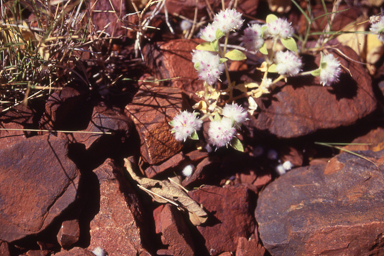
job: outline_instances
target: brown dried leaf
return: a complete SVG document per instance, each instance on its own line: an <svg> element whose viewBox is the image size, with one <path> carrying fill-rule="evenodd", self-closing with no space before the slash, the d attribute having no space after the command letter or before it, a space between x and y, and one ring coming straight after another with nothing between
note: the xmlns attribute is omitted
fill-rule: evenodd
<svg viewBox="0 0 384 256"><path fill-rule="evenodd" d="M141 177L136 175L132 168L131 162L126 158L124 160L126 169L134 180L139 183L150 196L157 202L162 203L173 202L174 205L180 206L188 210L190 219L193 225L200 225L207 220L207 213L201 208L199 204L189 197L187 193L178 186L174 184L167 180L162 181L158 180Z"/></svg>

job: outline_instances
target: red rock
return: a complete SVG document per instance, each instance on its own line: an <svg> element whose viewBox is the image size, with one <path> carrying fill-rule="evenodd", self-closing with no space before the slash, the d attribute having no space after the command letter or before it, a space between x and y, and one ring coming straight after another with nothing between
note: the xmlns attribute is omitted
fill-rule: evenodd
<svg viewBox="0 0 384 256"><path fill-rule="evenodd" d="M367 150L376 151L374 152L384 149L384 129L380 127L376 129L372 130L368 133L367 134L357 138L352 141L351 143L361 143L361 145L349 145L345 146L346 149L352 151L363 151Z"/></svg>
<svg viewBox="0 0 384 256"><path fill-rule="evenodd" d="M154 216L156 229L156 233L162 233L162 240L163 244L169 246L167 250L168 255L180 256L195 255L194 250L193 242L190 233L181 213L175 208L169 204L158 207L154 212Z"/></svg>
<svg viewBox="0 0 384 256"><path fill-rule="evenodd" d="M68 251L63 251L55 254L52 256L95 256L95 254L85 249L78 247L76 247Z"/></svg>
<svg viewBox="0 0 384 256"><path fill-rule="evenodd" d="M257 187L259 189L260 189L267 185L272 179L272 178L271 174L266 174L258 176L257 177L256 179L253 183L253 185Z"/></svg>
<svg viewBox="0 0 384 256"><path fill-rule="evenodd" d="M182 143L175 140L174 135L170 133L171 128L168 122L172 120L175 115L178 114L182 107L182 101L181 92L179 89L170 87L158 87L147 85L142 85L139 91L135 96L132 102L126 106L126 114L133 119L140 137L141 143L140 152L145 161L151 164L157 164L171 157L181 150L182 146Z"/></svg>
<svg viewBox="0 0 384 256"><path fill-rule="evenodd" d="M108 108L104 106L96 106L93 110L91 121L88 125L84 132L109 132L120 133L121 136L128 137L132 131L132 121L123 114L114 108ZM110 138L115 135L109 135L89 133L74 133L73 135L77 143L83 143L87 150L95 143L99 142L101 137L106 136ZM112 146L113 147L117 147L115 142L114 145L107 145L105 141L104 144L97 147L101 148L105 151L109 146L109 150L113 150Z"/></svg>
<svg viewBox="0 0 384 256"><path fill-rule="evenodd" d="M152 178L159 174L166 172L171 172L173 171L175 167L179 166L181 162L185 159L184 154L181 152L180 152L167 160L163 163L159 165L153 165L149 167L145 170L145 173L148 178Z"/></svg>
<svg viewBox="0 0 384 256"><path fill-rule="evenodd" d="M383 158L384 150L378 152L366 151L359 153L378 163L378 167L364 159L348 153L343 153L335 157L327 165L316 165L308 167L297 168L280 177L268 185L259 195L255 215L261 240L266 249L273 255L368 255L382 255L384 251L383 243L384 223L384 192L382 184L384 183L383 162L378 161Z"/></svg>
<svg viewBox="0 0 384 256"><path fill-rule="evenodd" d="M105 31L109 36L113 37L126 36L128 31L127 29L121 27L125 25L123 22L123 18L127 13L126 1L113 0L109 1L99 1L95 0L90 3L94 8L92 14L92 19L93 23L96 27L96 30ZM109 24L108 28L106 26Z"/></svg>
<svg viewBox="0 0 384 256"><path fill-rule="evenodd" d="M19 142L6 149L0 149L0 196L1 200L0 209L1 214L0 219L0 239L10 242L24 237L31 234L37 234L45 228L65 209L75 200L76 195L79 171L76 166L67 156L67 141L61 138L45 135L47 136L36 136Z"/></svg>
<svg viewBox="0 0 384 256"><path fill-rule="evenodd" d="M254 220L250 213L252 212L249 191L245 188L241 186L222 188L223 187L208 186L204 186L196 190L190 191L189 194L194 200L203 205L206 210L211 213L205 226L197 226L198 230L205 240L205 245L208 251L217 254L223 252L234 252L237 247L239 237L248 237L254 232L255 226Z"/></svg>
<svg viewBox="0 0 384 256"><path fill-rule="evenodd" d="M199 161L207 157L209 154L210 153L198 150L193 150L195 151L192 151L186 154L186 155L189 159L190 160L193 162Z"/></svg>
<svg viewBox="0 0 384 256"><path fill-rule="evenodd" d="M80 233L80 229L78 220L74 219L76 220L71 220L65 221L63 222L59 231L57 235L57 239L62 248L67 249L69 248L75 243L79 240Z"/></svg>
<svg viewBox="0 0 384 256"><path fill-rule="evenodd" d="M28 256L46 256L50 255L51 251L49 250L30 250L25 254Z"/></svg>
<svg viewBox="0 0 384 256"><path fill-rule="evenodd" d="M17 142L25 139L25 135L23 131L21 130L0 130L0 147L2 148L6 148L10 147L15 143ZM4 129L23 129L25 128L21 125L16 123L5 123L1 122L1 126L0 127Z"/></svg>
<svg viewBox="0 0 384 256"><path fill-rule="evenodd" d="M265 252L265 248L259 243L254 239L248 240L247 238L243 237L239 237L238 244L236 251L236 256L264 256Z"/></svg>
<svg viewBox="0 0 384 256"><path fill-rule="evenodd" d="M156 44L158 45L148 44L143 48L143 53L145 56L146 64L156 72L154 75L160 79L165 79L179 77L168 82L173 86L179 88L193 95L196 91L203 90L203 82L198 79L198 75L192 63L192 50L195 50L197 45L203 42L203 40L197 39L190 40L184 39L178 39L163 43L164 42Z"/></svg>
<svg viewBox="0 0 384 256"><path fill-rule="evenodd" d="M321 86L318 82L318 77L311 81L312 78L298 78L288 79L288 84L284 85L278 93L272 93L273 100L267 100L263 97L256 100L259 107L259 112L256 117L253 115L247 125L250 129L269 130L269 132L283 138L289 138L296 137L308 134L320 129L327 129L350 125L369 114L376 109L376 102L371 83L371 79L361 64L352 61L348 61L340 54L335 51L333 53L344 67L348 68L353 76L353 79L345 72L341 74L340 82L331 87ZM338 49L351 59L358 59L356 54L350 47L339 47ZM320 57L316 56L316 63L319 63Z"/></svg>
<svg viewBox="0 0 384 256"><path fill-rule="evenodd" d="M279 150L279 154L281 157L282 162L288 161L292 163L293 165L294 166L299 167L297 166L302 166L303 162L303 154L295 148L293 147L286 147Z"/></svg>
<svg viewBox="0 0 384 256"><path fill-rule="evenodd" d="M90 119L90 116L92 112L92 108L91 104L86 101L87 97L88 97L87 93L81 92L80 90L70 87L64 87L62 90L52 93L49 97L46 103L45 109L45 113L40 122L40 126L42 129L65 130L70 130L85 129Z"/></svg>
<svg viewBox="0 0 384 256"><path fill-rule="evenodd" d="M128 255L135 255L142 250L140 232L134 217L134 214L128 206L124 195L119 188L119 183L115 180L102 180L100 183L100 208L99 212L90 223L90 244L88 249L92 251L97 247L101 247L107 252L109 256Z"/></svg>
<svg viewBox="0 0 384 256"><path fill-rule="evenodd" d="M220 159L217 157L207 157L201 161L196 167L196 168L191 176L186 177L182 182L182 186L186 187L189 186L198 186L204 182L207 179L208 175L206 172L208 168L218 165L220 163Z"/></svg>
<svg viewBox="0 0 384 256"><path fill-rule="evenodd" d="M9 256L11 255L9 249L8 243L4 241L0 241L0 255L5 256Z"/></svg>

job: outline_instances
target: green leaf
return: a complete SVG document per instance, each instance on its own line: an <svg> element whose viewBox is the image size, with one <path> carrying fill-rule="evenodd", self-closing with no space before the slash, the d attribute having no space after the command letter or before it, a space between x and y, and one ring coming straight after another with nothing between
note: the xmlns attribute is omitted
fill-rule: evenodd
<svg viewBox="0 0 384 256"><path fill-rule="evenodd" d="M314 76L319 76L321 72L321 71L320 67L319 69L317 69L311 72L311 75Z"/></svg>
<svg viewBox="0 0 384 256"><path fill-rule="evenodd" d="M194 140L198 140L199 139L198 135L196 131L194 131L190 136L190 138Z"/></svg>
<svg viewBox="0 0 384 256"><path fill-rule="evenodd" d="M217 52L219 51L219 41L217 40L213 40L215 41L211 42L211 45L216 53Z"/></svg>
<svg viewBox="0 0 384 256"><path fill-rule="evenodd" d="M238 60L236 61L244 60L246 59L246 55L240 51L235 49L230 51L225 54L225 57L231 60Z"/></svg>
<svg viewBox="0 0 384 256"><path fill-rule="evenodd" d="M226 58L220 58L220 64L224 63L225 62L229 60Z"/></svg>
<svg viewBox="0 0 384 256"><path fill-rule="evenodd" d="M200 63L198 62L197 61L194 65L194 68L197 70L199 70Z"/></svg>
<svg viewBox="0 0 384 256"><path fill-rule="evenodd" d="M173 120L167 123L171 126L174 126L174 120Z"/></svg>
<svg viewBox="0 0 384 256"><path fill-rule="evenodd" d="M295 40L291 37L286 39L281 39L281 43L289 50L293 52L297 53L297 45Z"/></svg>
<svg viewBox="0 0 384 256"><path fill-rule="evenodd" d="M216 111L213 118L214 118L214 121L221 121L221 117L220 116Z"/></svg>
<svg viewBox="0 0 384 256"><path fill-rule="evenodd" d="M212 46L210 42L204 42L204 43L197 45L196 49L198 50L213 51L215 52L216 51Z"/></svg>
<svg viewBox="0 0 384 256"><path fill-rule="evenodd" d="M267 24L272 22L278 19L278 17L272 14L269 14L266 18L266 22Z"/></svg>
<svg viewBox="0 0 384 256"><path fill-rule="evenodd" d="M230 145L232 145L230 146L236 150L241 151L239 152L244 152L244 149L242 144L240 140L236 137L234 137L231 141Z"/></svg>
<svg viewBox="0 0 384 256"><path fill-rule="evenodd" d="M276 68L277 65L275 64L273 64L269 66L268 71L269 72L273 73L277 73Z"/></svg>
<svg viewBox="0 0 384 256"><path fill-rule="evenodd" d="M264 31L267 30L268 26L267 28L267 25L263 25L261 28L261 38L264 38Z"/></svg>
<svg viewBox="0 0 384 256"><path fill-rule="evenodd" d="M268 55L268 52L267 47L265 42L263 45L259 50L259 52L265 55Z"/></svg>
<svg viewBox="0 0 384 256"><path fill-rule="evenodd" d="M217 29L216 32L216 39L220 39L221 37L225 35L225 33L219 29Z"/></svg>

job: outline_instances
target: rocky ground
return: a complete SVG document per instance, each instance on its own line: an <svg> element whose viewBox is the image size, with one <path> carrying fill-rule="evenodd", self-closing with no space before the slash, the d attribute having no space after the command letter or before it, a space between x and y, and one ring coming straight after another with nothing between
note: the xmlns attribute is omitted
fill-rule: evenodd
<svg viewBox="0 0 384 256"><path fill-rule="evenodd" d="M181 19L173 15L169 16L176 33L170 33L162 12L150 23L161 30L147 32L142 44L143 62L134 60L135 33L122 28L115 13L94 13L94 22L100 29L111 23L106 32L120 38L100 47L107 55L96 61L86 54L81 56L87 79L98 87L92 90L76 78L67 86L52 93L48 99L31 101L27 106L19 105L1 114L0 151L0 255L56 256L73 255L234 255L238 256L287 255L384 255L384 128L383 121L384 87L382 82L384 72L383 57L371 64L370 69L355 60L362 61L361 54L345 43L338 44L339 51L332 51L353 76L344 71L338 84L332 87L322 87L317 79L293 78L281 84L270 94L257 99L258 109L243 126L239 138L243 141L245 152L241 153L231 148L208 152L194 142L181 143L175 140L168 123L180 110L189 109L197 100L195 92L203 88L191 61L191 51L202 41L196 38L185 39L179 26ZM300 30L303 19L299 12L284 6L250 0L238 1L238 9L246 16L265 18L267 12L279 10ZM255 68L261 56L248 56L246 61L231 63L230 69L235 81L252 81L261 77ZM336 16L333 30L337 31L363 14L365 7L371 13L380 9L367 1ZM170 14L177 13L193 20L196 1L168 0L166 7ZM112 80L121 74L132 79L114 82L96 77L108 69ZM362 143L341 148L326 147L315 142ZM111 1L122 17L129 12L129 7L119 1ZM207 15L206 1L199 1L198 20ZM95 9L112 10L109 1L97 1ZM311 66L319 64L319 57L303 56ZM186 177L181 171L188 165L193 165L193 173ZM205 122L200 145L204 146L208 126ZM221 10L220 1L208 1L214 10ZM322 5L312 7L320 16ZM290 170L284 165L288 160L293 166ZM287 174L280 175L285 167Z"/></svg>

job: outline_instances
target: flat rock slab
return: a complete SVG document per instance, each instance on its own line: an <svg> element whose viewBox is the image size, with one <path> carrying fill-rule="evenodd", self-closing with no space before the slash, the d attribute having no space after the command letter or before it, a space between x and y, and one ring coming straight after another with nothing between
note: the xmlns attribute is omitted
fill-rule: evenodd
<svg viewBox="0 0 384 256"><path fill-rule="evenodd" d="M350 125L370 113L376 109L376 101L371 84L371 79L363 66L358 63L344 59L337 51L332 52L338 59L343 66L350 70L353 78L345 72L341 75L339 83L335 84L331 87L321 86L318 79L313 79L305 77L289 79L288 83L274 93L269 99L263 98L257 99L260 113L255 117L252 117L249 125L261 130L267 130L273 134L283 138L289 138L296 137L312 133L319 129L327 129ZM355 60L359 59L355 52L349 47L340 47L340 50L347 56ZM321 58L316 57L317 67Z"/></svg>
<svg viewBox="0 0 384 256"><path fill-rule="evenodd" d="M171 157L181 150L182 146L182 143L175 140L174 135L170 133L171 128L168 122L172 120L175 115L178 114L182 107L182 99L181 90L175 88L146 85L142 85L131 103L126 106L126 110L127 116L131 117L139 134L141 143L140 150L141 154L145 161L151 164L157 164Z"/></svg>
<svg viewBox="0 0 384 256"><path fill-rule="evenodd" d="M377 152L365 151L359 153L373 160L378 164L378 168L372 163L351 154L343 153L331 159L328 164L318 165L295 169L282 176L270 184L260 193L255 213L261 239L266 249L273 255L376 255L384 255L384 239L382 235L384 231L384 151Z"/></svg>
<svg viewBox="0 0 384 256"><path fill-rule="evenodd" d="M255 226L253 217L250 213L252 209L249 190L245 187L241 186L224 188L213 186L204 186L196 190L190 191L189 194L195 201L203 205L205 209L209 212L208 216L208 221L202 226L197 226L198 230L205 240L205 246L212 255L216 255L222 252L233 252L236 250L239 237L248 237L254 232Z"/></svg>
<svg viewBox="0 0 384 256"><path fill-rule="evenodd" d="M58 137L50 136L46 135L33 137L16 143L7 148L0 149L0 239L10 242L41 231L51 223L53 219L57 216L74 201L76 197L77 185L79 172L75 164L66 156L67 152L67 141Z"/></svg>
<svg viewBox="0 0 384 256"><path fill-rule="evenodd" d="M98 247L103 248L110 256L131 255L136 255L142 250L140 232L133 213L125 200L125 195L119 190L119 184L117 180L102 180L100 183L100 209L98 213L90 223L90 234L91 238L89 250L93 250Z"/></svg>

